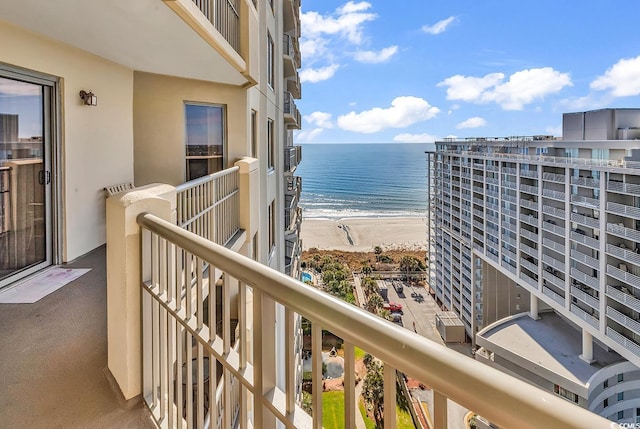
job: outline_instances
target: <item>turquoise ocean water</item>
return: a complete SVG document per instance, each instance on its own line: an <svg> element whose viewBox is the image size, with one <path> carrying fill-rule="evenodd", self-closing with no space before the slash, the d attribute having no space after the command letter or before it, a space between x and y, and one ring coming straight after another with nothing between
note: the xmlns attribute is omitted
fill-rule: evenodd
<svg viewBox="0 0 640 429"><path fill-rule="evenodd" d="M425 150L433 150L433 145L425 144L393 144L303 144L303 159L295 174L302 177L302 192L300 205L303 209L303 215L308 218L321 217L331 218L401 216L424 217L426 210L426 179L427 171Z"/></svg>

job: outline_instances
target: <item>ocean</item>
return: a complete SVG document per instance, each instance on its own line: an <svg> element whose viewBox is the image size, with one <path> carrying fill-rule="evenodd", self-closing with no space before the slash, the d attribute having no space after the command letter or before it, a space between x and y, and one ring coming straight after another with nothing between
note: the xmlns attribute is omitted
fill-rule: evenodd
<svg viewBox="0 0 640 429"><path fill-rule="evenodd" d="M433 150L433 144L411 144L391 143L389 144L304 144L302 150L302 160L295 173L302 178L302 191L300 205L303 209L303 216L307 218L388 217L424 217L426 210L426 182L427 170L425 150Z"/></svg>

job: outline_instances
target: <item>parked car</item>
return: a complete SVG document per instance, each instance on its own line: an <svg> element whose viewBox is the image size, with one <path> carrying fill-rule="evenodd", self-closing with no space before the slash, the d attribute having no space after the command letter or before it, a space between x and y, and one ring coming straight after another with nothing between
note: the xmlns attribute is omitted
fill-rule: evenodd
<svg viewBox="0 0 640 429"><path fill-rule="evenodd" d="M383 308L393 313L403 312L402 311L402 305L394 302L388 302L390 303L385 303L383 306Z"/></svg>

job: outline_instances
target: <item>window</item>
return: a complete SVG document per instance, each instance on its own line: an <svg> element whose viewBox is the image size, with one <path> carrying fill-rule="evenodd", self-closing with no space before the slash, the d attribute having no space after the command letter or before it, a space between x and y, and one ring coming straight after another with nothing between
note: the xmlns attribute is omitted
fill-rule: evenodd
<svg viewBox="0 0 640 429"><path fill-rule="evenodd" d="M619 392L617 395L617 400L619 401L623 401L624 399L624 392Z"/></svg>
<svg viewBox="0 0 640 429"><path fill-rule="evenodd" d="M620 420L622 420L624 417L624 411L618 411L617 415L617 419Z"/></svg>
<svg viewBox="0 0 640 429"><path fill-rule="evenodd" d="M603 384L603 389L609 388L608 387L608 379L604 381Z"/></svg>
<svg viewBox="0 0 640 429"><path fill-rule="evenodd" d="M250 137L251 141L250 156L257 159L257 112L254 110L251 111L250 128Z"/></svg>
<svg viewBox="0 0 640 429"><path fill-rule="evenodd" d="M608 407L608 398L605 398L603 402L603 406L604 408Z"/></svg>
<svg viewBox="0 0 640 429"><path fill-rule="evenodd" d="M274 216L275 210L275 200L268 206L268 230L269 254L275 246L275 214Z"/></svg>
<svg viewBox="0 0 640 429"><path fill-rule="evenodd" d="M275 49L273 40L270 34L268 34L267 53L268 58L267 59L267 82L270 88L274 89L275 71L274 67L275 63Z"/></svg>
<svg viewBox="0 0 640 429"><path fill-rule="evenodd" d="M554 386L554 392L560 396L566 399L575 403L578 403L578 395L568 390L563 388L556 384Z"/></svg>
<svg viewBox="0 0 640 429"><path fill-rule="evenodd" d="M186 143L186 172L185 176L187 181L192 180L222 170L224 166L225 142L225 111L224 106L217 105L185 104Z"/></svg>
<svg viewBox="0 0 640 429"><path fill-rule="evenodd" d="M619 382L623 382L623 374L618 374L617 377L617 381Z"/></svg>
<svg viewBox="0 0 640 429"><path fill-rule="evenodd" d="M273 169L275 166L274 160L275 156L275 143L274 126L274 122L272 119L268 119L267 124L267 128L268 154L267 159L268 157L268 169Z"/></svg>

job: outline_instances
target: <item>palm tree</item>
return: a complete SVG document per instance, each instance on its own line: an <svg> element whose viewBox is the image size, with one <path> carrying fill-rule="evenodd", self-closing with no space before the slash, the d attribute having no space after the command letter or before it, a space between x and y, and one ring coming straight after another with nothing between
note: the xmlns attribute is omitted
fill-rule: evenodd
<svg viewBox="0 0 640 429"><path fill-rule="evenodd" d="M367 301L365 306L367 310L373 313L377 313L378 309L382 307L384 303L383 298L377 293L375 293L370 295Z"/></svg>
<svg viewBox="0 0 640 429"><path fill-rule="evenodd" d="M373 360L368 368L367 374L364 381L362 393L365 400L372 406L377 427L382 427L383 423L384 399L384 391L383 368L377 361Z"/></svg>
<svg viewBox="0 0 640 429"><path fill-rule="evenodd" d="M380 255L382 254L382 248L379 246L375 246L374 248L374 252L376 256L376 262L379 262Z"/></svg>

